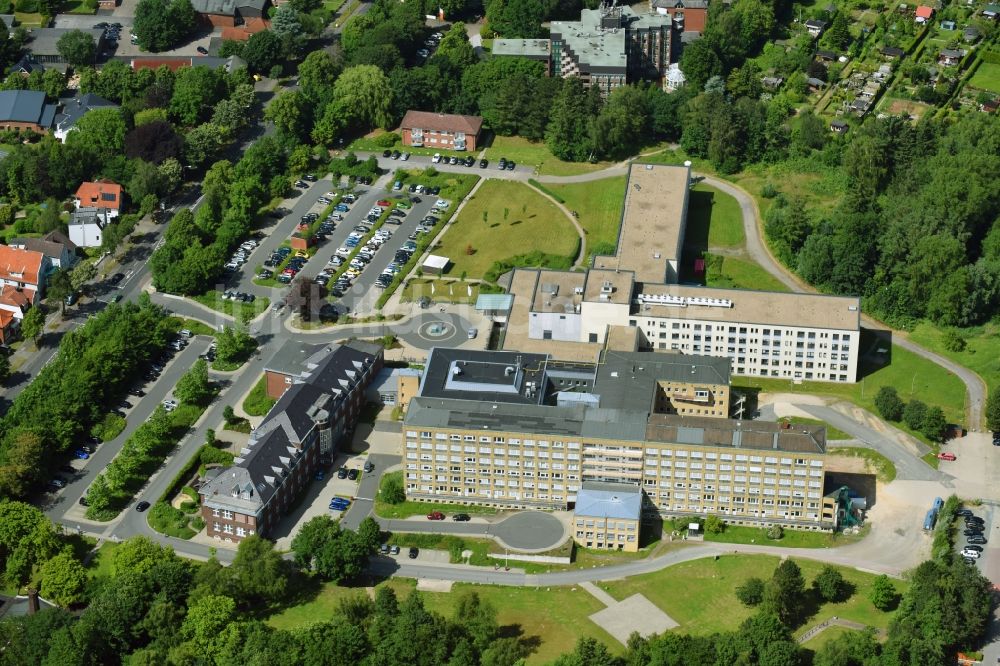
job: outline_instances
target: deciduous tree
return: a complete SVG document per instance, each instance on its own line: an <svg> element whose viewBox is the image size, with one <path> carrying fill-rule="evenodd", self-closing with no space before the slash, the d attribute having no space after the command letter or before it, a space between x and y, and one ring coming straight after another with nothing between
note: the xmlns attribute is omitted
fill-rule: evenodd
<svg viewBox="0 0 1000 666"><path fill-rule="evenodd" d="M59 53L71 66L78 67L94 64L96 53L96 43L91 35L81 30L70 30L60 36L57 42L57 49Z"/></svg>
<svg viewBox="0 0 1000 666"><path fill-rule="evenodd" d="M874 401L877 410L882 418L892 421L898 421L902 418L905 405L894 387L888 386L881 386Z"/></svg>
<svg viewBox="0 0 1000 666"><path fill-rule="evenodd" d="M43 563L40 570L41 578L41 594L46 598L54 601L61 606L65 607L79 603L84 600L84 592L88 579L86 570L70 551L65 551L49 559Z"/></svg>

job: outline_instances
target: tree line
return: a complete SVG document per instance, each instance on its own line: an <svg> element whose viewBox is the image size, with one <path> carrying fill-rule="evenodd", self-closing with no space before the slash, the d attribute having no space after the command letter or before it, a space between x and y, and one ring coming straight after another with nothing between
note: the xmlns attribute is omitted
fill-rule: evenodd
<svg viewBox="0 0 1000 666"><path fill-rule="evenodd" d="M171 333L164 310L143 295L138 302L111 304L75 330L66 333L60 342L58 352L36 377L14 400L6 414L0 420L0 497L26 497L55 466L62 453L73 449L95 424L101 421L111 406L123 396L129 384L153 354L165 346Z"/></svg>

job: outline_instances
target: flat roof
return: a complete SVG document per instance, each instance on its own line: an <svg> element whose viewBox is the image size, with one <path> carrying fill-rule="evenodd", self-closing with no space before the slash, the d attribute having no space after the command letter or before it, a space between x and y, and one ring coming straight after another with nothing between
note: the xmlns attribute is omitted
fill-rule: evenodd
<svg viewBox="0 0 1000 666"><path fill-rule="evenodd" d="M642 500L642 489L635 484L591 481L584 481L578 491L574 515L627 520L636 520L640 519Z"/></svg>
<svg viewBox="0 0 1000 666"><path fill-rule="evenodd" d="M604 302L618 304L628 304L631 300L635 279L634 273L629 270L614 270L590 269L586 275L586 283L584 293L584 300L591 302Z"/></svg>
<svg viewBox="0 0 1000 666"><path fill-rule="evenodd" d="M682 250L689 194L690 168L685 166L633 163L630 167L617 252L615 256L597 256L594 260L594 268L633 270L638 282L664 282L667 278L667 262L680 262Z"/></svg>
<svg viewBox="0 0 1000 666"><path fill-rule="evenodd" d="M540 270L532 297L531 312L575 313L575 306L583 301L582 294L575 293L577 289L583 290L586 274L582 273L566 271Z"/></svg>
<svg viewBox="0 0 1000 666"><path fill-rule="evenodd" d="M685 355L677 353L605 351L598 367L593 393L600 397L600 406L607 408L652 411L655 398L655 388L660 381L683 382L706 388L710 386L729 386L731 360L727 357Z"/></svg>
<svg viewBox="0 0 1000 666"><path fill-rule="evenodd" d="M640 303L638 315L645 316L699 320L724 321L729 323L808 327L844 330L859 330L861 313L860 298L803 293L759 291L736 289L724 289L696 286L656 284L643 284L640 294L673 296L684 298L709 298L731 301L732 307L713 307L690 305L683 307L667 305Z"/></svg>
<svg viewBox="0 0 1000 666"><path fill-rule="evenodd" d="M492 55L497 56L512 56L539 59L548 57L550 53L550 42L546 39L494 39L491 51Z"/></svg>
<svg viewBox="0 0 1000 666"><path fill-rule="evenodd" d="M433 348L429 353L419 392L419 396L449 398L471 401L495 401L525 403L539 403L544 397L544 390L529 391L529 382L535 382L535 386L539 386L543 378L546 361L545 355L518 352L469 350L442 348Z"/></svg>

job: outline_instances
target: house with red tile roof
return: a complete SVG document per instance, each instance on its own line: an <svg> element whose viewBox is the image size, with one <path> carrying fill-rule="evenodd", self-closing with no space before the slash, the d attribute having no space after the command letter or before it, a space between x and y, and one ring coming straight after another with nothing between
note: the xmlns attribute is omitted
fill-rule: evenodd
<svg viewBox="0 0 1000 666"><path fill-rule="evenodd" d="M25 312L30 308L31 304L24 292L17 290L14 286L6 285L0 288L0 345L7 345L16 338Z"/></svg>
<svg viewBox="0 0 1000 666"><path fill-rule="evenodd" d="M123 186L108 180L101 180L94 182L85 182L80 185L75 195L74 205L77 209L86 208L93 208L106 212L107 217L112 219L120 215L123 204Z"/></svg>
<svg viewBox="0 0 1000 666"><path fill-rule="evenodd" d="M44 280L49 270L49 259L40 252L0 245L0 290L5 286L10 286L21 292L30 304L35 304L40 297L44 287Z"/></svg>
<svg viewBox="0 0 1000 666"><path fill-rule="evenodd" d="M923 5L917 7L915 14L915 22L922 24L930 20L933 16L934 12L934 8L927 6L921 6Z"/></svg>
<svg viewBox="0 0 1000 666"><path fill-rule="evenodd" d="M402 143L407 146L414 146L447 150L462 150L475 151L481 134L483 121L482 117L409 110L405 115L401 124Z"/></svg>

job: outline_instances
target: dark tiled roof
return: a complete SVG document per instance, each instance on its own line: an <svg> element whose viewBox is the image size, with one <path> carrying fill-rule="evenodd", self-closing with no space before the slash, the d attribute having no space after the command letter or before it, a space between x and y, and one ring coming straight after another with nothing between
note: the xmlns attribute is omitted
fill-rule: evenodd
<svg viewBox="0 0 1000 666"><path fill-rule="evenodd" d="M459 115L410 110L408 110L401 123L402 128L416 128L434 131L457 131L469 134L478 134L482 128L483 118L476 116Z"/></svg>
<svg viewBox="0 0 1000 666"><path fill-rule="evenodd" d="M55 117L56 126L60 129L67 129L74 126L87 112L93 109L104 108L118 108L118 105L92 93L88 93L81 96L69 100L64 103L62 112Z"/></svg>

